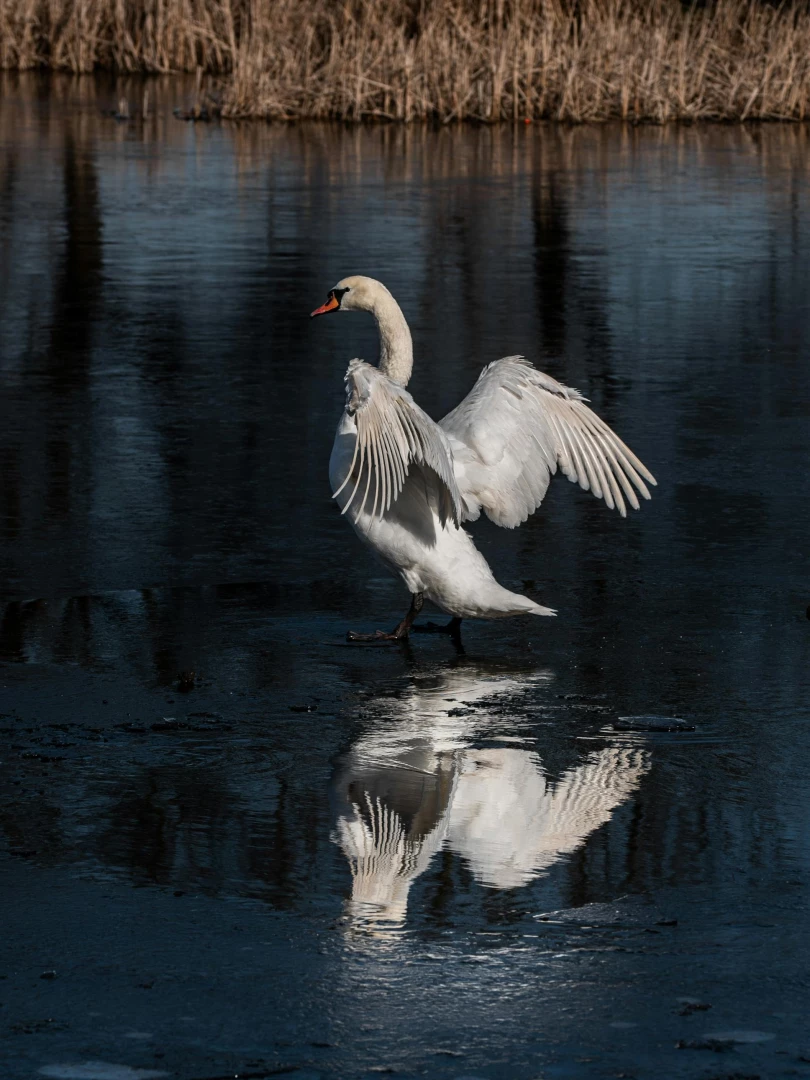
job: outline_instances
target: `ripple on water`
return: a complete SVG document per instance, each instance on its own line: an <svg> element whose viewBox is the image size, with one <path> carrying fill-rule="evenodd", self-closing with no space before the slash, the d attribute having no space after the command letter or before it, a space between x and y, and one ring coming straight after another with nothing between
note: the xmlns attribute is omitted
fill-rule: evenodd
<svg viewBox="0 0 810 1080"><path fill-rule="evenodd" d="M649 732L691 732L696 730L696 725L682 718L657 715L636 715L634 716L620 716L610 726L613 730L622 731Z"/></svg>

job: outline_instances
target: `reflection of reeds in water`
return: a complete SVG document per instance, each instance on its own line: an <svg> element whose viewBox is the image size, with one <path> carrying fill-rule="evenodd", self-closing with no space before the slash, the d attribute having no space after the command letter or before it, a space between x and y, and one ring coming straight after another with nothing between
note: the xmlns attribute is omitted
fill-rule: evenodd
<svg viewBox="0 0 810 1080"><path fill-rule="evenodd" d="M767 176L791 170L804 175L810 132L807 125L732 126L721 129L702 125L661 128L596 126L542 128L499 126L460 129L455 124L443 127L384 125L347 127L324 123L298 127L294 125L233 124L221 129L198 125L195 135L196 155L231 153L235 171L250 170L271 160L284 162L285 169L294 171L298 184L339 184L369 176L391 178L395 183L420 184L448 179L534 177L553 170L617 182L637 162L639 153L655 149L662 154L645 154L645 168L659 167L668 180L696 159L718 176L735 174L744 156ZM192 76L148 78L148 122L131 125L111 123L109 114L123 96L140 116L146 83L140 75L118 75L114 80L76 79L66 74L49 76L47 105L43 105L40 78L35 72L0 72L0 172L8 158L22 154L36 167L45 148L59 159L68 130L79 143L109 142L178 145L188 130L171 115L178 103L191 103L196 93ZM146 170L152 176L163 175L177 163L171 154L133 156L129 166Z"/></svg>
<svg viewBox="0 0 810 1080"><path fill-rule="evenodd" d="M810 99L810 10L804 0L778 5L752 0L718 0L703 7L672 0L438 0L384 4L363 0L337 5L318 0L302 5L289 0L260 5L248 0L136 0L123 6L111 0L0 0L0 66L24 68L41 65L86 72L99 65L130 71L206 70L228 76L222 110L229 116L457 121L464 119L487 121L544 118L578 121L618 118L663 121L674 119L805 119Z"/></svg>

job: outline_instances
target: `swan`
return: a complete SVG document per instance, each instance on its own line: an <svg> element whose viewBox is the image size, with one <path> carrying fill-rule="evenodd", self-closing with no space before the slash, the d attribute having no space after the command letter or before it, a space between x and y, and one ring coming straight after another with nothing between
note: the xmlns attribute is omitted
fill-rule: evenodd
<svg viewBox="0 0 810 1080"><path fill-rule="evenodd" d="M329 468L333 496L361 539L390 571L400 576L412 595L408 613L391 632L347 633L348 641L402 641L414 629L442 630L458 638L462 618L500 618L521 615L553 616L557 612L500 585L462 523L478 520L482 509L495 524L513 529L539 507L556 469L626 517L627 503L638 510L638 495L650 499L647 483L657 484L649 470L589 407L580 393L539 371L522 356L507 356L486 366L468 396L437 424L418 406L406 389L413 369L412 339L406 319L390 291L376 279L356 274L342 279L328 293L326 302L310 313L312 317L341 312L368 311L376 320L380 344L378 366L353 358L346 373L346 405L336 432ZM446 626L413 627L426 598L452 617Z"/></svg>

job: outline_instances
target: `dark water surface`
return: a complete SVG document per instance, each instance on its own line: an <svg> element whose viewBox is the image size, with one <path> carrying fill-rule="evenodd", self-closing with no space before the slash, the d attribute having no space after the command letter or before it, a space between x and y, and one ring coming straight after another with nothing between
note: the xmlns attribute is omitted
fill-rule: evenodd
<svg viewBox="0 0 810 1080"><path fill-rule="evenodd" d="M152 116L125 125L101 114L124 93L136 104L142 86L28 76L0 80L0 1016L2 1077L224 1076L509 1078L810 1076L810 580L810 134L802 127L443 129L188 125L171 116L190 96L184 82L152 82ZM473 532L502 582L560 610L557 620L466 623L463 653L444 638L416 637L405 647L345 647L344 631L394 625L408 598L359 545L328 497L327 462L350 357L375 358L374 328L363 316L307 321L336 279L356 271L382 278L402 304L416 340L415 398L435 417L454 406L486 362L515 351L584 392L659 478L652 502L626 521L559 478L536 516L514 533L480 522ZM665 731L619 717L682 717L694 730Z"/></svg>

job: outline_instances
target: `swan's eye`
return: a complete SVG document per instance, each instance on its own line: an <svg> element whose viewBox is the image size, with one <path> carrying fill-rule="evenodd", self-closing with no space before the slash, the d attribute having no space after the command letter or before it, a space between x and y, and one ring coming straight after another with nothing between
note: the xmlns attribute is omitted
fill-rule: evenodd
<svg viewBox="0 0 810 1080"><path fill-rule="evenodd" d="M330 294L330 298L333 297L337 302L339 306L342 299L345 294L349 291L348 287L341 289L334 289Z"/></svg>

